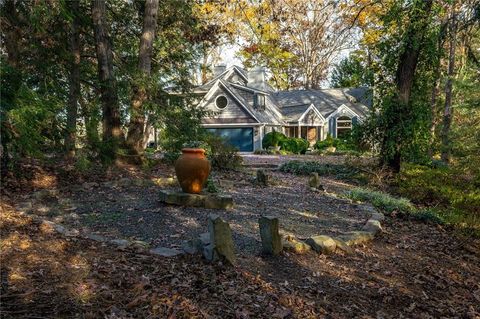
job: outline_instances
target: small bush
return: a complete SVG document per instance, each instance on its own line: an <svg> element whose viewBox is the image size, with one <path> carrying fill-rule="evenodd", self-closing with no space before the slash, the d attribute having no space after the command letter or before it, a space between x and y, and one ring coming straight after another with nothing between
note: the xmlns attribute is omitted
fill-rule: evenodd
<svg viewBox="0 0 480 319"><path fill-rule="evenodd" d="M353 200L367 202L369 202L377 208L386 212L387 213L392 213L393 211L397 211L409 214L415 211L415 208L409 200L404 198L397 198L385 193L362 188L356 188L347 193L347 197Z"/></svg>
<svg viewBox="0 0 480 319"><path fill-rule="evenodd" d="M206 191L210 193L218 193L219 191L215 183L212 179L209 178L206 183Z"/></svg>
<svg viewBox="0 0 480 319"><path fill-rule="evenodd" d="M353 142L351 138L341 139L337 138L333 138L329 134L326 139L322 141L317 141L314 146L315 149L323 151L327 151L330 148L335 148L336 152L341 151L346 152L353 151L357 151L357 148Z"/></svg>
<svg viewBox="0 0 480 319"><path fill-rule="evenodd" d="M222 138L213 134L209 134L206 138L205 142L207 143L210 149L207 155L209 158L213 167L222 170L237 169L242 165L243 159L238 153L238 149L229 144Z"/></svg>
<svg viewBox="0 0 480 319"><path fill-rule="evenodd" d="M163 158L163 162L167 163L165 164L170 164L170 165L175 163L175 162L181 154L182 153L176 152L165 152Z"/></svg>
<svg viewBox="0 0 480 319"><path fill-rule="evenodd" d="M305 154L308 149L309 145L309 143L307 140L299 138L285 138L284 140L280 141L280 143L281 149L294 154Z"/></svg>
<svg viewBox="0 0 480 319"><path fill-rule="evenodd" d="M274 131L269 133L268 133L263 137L262 144L263 149L267 149L271 147L278 147L282 141L286 140L287 138L284 134L279 132Z"/></svg>

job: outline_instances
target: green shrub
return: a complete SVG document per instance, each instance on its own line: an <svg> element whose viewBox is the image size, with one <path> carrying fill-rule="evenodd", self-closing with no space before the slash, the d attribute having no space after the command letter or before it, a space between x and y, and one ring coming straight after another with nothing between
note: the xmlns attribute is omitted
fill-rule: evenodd
<svg viewBox="0 0 480 319"><path fill-rule="evenodd" d="M163 162L167 163L165 164L170 164L170 165L175 163L175 162L181 154L180 152L165 152L163 158Z"/></svg>
<svg viewBox="0 0 480 319"><path fill-rule="evenodd" d="M273 131L274 132L267 133L263 138L262 142L262 146L265 150L271 147L275 147L279 146L281 142L287 139L287 138L284 134L279 132Z"/></svg>
<svg viewBox="0 0 480 319"><path fill-rule="evenodd" d="M206 191L210 193L218 193L219 191L215 183L212 179L209 178L206 183Z"/></svg>
<svg viewBox="0 0 480 319"><path fill-rule="evenodd" d="M457 224L461 224L465 227L480 229L480 199L479 176L473 176L455 168L447 167L440 165L434 165L438 168L405 163L402 167L402 169L396 180L397 191L402 196L409 198L413 202L428 207L435 208L435 211L439 212L448 223Z"/></svg>
<svg viewBox="0 0 480 319"><path fill-rule="evenodd" d="M286 138L279 142L280 147L281 145L281 149L294 154L305 154L308 149L309 145L309 143L307 140L299 138Z"/></svg>
<svg viewBox="0 0 480 319"><path fill-rule="evenodd" d="M213 167L222 170L237 169L242 165L243 159L238 153L238 149L226 142L222 137L212 134L208 134L205 139L205 141L210 149L207 155L209 158Z"/></svg>
<svg viewBox="0 0 480 319"><path fill-rule="evenodd" d="M320 140L315 143L314 148L320 150L324 151L331 147L335 147L337 152L338 151L357 151L357 148L350 137L349 137L345 139L334 138L329 135L328 135L326 139L322 141L320 141Z"/></svg>
<svg viewBox="0 0 480 319"><path fill-rule="evenodd" d="M415 211L415 208L409 200L404 198L397 198L385 193L362 188L355 188L347 193L347 197L353 200L365 202L369 202L375 207L388 213L392 213L394 211L402 212L408 214L409 214Z"/></svg>
<svg viewBox="0 0 480 319"><path fill-rule="evenodd" d="M318 173L320 175L329 175L334 176L340 179L344 179L353 180L362 183L366 183L366 178L363 173L359 170L353 167L344 165L336 164L326 164L314 161L290 161L285 163L280 166L280 171L284 172L291 173L298 175L308 175L314 172Z"/></svg>

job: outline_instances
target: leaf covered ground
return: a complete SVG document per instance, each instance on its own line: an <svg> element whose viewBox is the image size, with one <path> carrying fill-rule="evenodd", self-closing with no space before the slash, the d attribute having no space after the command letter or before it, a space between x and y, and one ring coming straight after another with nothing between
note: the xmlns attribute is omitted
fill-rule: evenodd
<svg viewBox="0 0 480 319"><path fill-rule="evenodd" d="M15 212L11 206L3 204L1 226L2 294L1 298L2 316L6 318L130 318L273 318L416 317L420 318L443 317L477 318L480 313L480 249L477 243L465 242L434 226L403 220L391 220L386 224L387 232L370 246L357 248L352 255L319 256L313 253L299 256L286 254L276 258L268 257L242 258L236 267L225 267L219 264L208 264L198 257L187 256L168 258L156 257L129 250L119 250L83 239L61 237L43 224Z"/></svg>

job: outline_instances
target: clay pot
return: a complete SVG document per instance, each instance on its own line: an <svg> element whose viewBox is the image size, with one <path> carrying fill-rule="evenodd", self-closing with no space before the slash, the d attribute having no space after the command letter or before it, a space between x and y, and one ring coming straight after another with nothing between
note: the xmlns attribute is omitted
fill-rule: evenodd
<svg viewBox="0 0 480 319"><path fill-rule="evenodd" d="M205 156L205 150L198 148L184 148L182 151L182 155L176 160L175 166L176 176L183 191L187 193L197 194L201 192L208 178L211 167L209 160Z"/></svg>

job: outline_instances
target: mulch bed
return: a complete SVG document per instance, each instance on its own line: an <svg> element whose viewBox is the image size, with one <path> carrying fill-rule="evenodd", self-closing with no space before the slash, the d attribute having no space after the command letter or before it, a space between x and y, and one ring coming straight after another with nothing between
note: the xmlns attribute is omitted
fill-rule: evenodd
<svg viewBox="0 0 480 319"><path fill-rule="evenodd" d="M99 318L145 318L150 317L173 318L276 318L415 317L419 318L448 317L478 318L480 295L480 247L477 242L461 240L439 227L403 220L389 220L386 225L387 232L370 246L357 248L352 255L321 256L314 253L303 255L284 254L276 258L270 257L240 258L237 267L225 267L219 264L208 264L198 257L190 256L167 258L156 257L132 251L121 251L86 240L61 237L27 217L18 215L11 207L2 204L1 233L2 286L1 305L2 318Z"/></svg>

